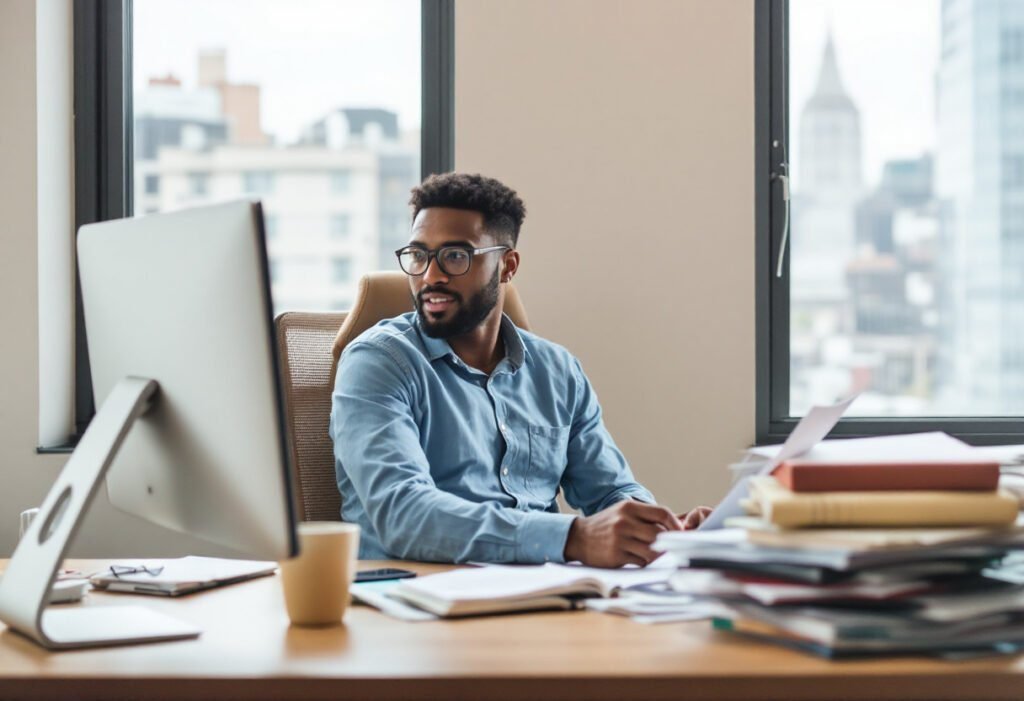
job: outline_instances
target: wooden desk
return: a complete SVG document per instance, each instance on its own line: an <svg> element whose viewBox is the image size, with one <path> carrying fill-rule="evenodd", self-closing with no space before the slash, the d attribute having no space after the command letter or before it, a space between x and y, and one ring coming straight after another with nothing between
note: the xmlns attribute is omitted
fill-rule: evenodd
<svg viewBox="0 0 1024 701"><path fill-rule="evenodd" d="M279 578L274 576L174 600L118 594L90 594L87 604L143 603L201 626L205 632L198 640L116 648L50 653L8 630L0 631L0 698L63 699L484 699L526 701L537 699L887 699L1024 699L1024 658L998 658L952 663L909 658L866 662L829 662L778 648L745 642L711 630L707 622L646 626L616 616L587 612L555 612L425 623L403 623L361 606L349 608L344 626L322 629L290 628L283 606ZM422 564L366 562L362 567L403 566L426 573L444 568ZM104 563L81 561L70 563L89 572L100 568Z"/></svg>

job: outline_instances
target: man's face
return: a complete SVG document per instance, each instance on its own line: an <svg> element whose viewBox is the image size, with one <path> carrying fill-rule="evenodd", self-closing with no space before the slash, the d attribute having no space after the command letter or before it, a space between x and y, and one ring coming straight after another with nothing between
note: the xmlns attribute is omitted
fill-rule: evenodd
<svg viewBox="0 0 1024 701"><path fill-rule="evenodd" d="M469 271L463 275L451 276L441 270L436 259L432 259L426 272L420 276L409 276L411 293L422 326L427 335L436 338L449 338L464 335L479 326L493 310L498 301L503 252L498 251L473 257ZM478 212L447 208L428 208L420 211L413 223L412 235L408 244L423 246L432 251L444 245L463 245L476 249L500 244L484 228L483 215Z"/></svg>

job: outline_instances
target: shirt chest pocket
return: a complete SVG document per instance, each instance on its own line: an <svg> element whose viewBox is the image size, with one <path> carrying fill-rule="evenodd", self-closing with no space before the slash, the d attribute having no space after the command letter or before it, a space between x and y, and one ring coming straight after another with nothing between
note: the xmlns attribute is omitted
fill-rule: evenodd
<svg viewBox="0 0 1024 701"><path fill-rule="evenodd" d="M529 459L528 486L536 496L546 501L554 500L562 475L567 464L567 449L570 427L552 427L540 425L529 425Z"/></svg>

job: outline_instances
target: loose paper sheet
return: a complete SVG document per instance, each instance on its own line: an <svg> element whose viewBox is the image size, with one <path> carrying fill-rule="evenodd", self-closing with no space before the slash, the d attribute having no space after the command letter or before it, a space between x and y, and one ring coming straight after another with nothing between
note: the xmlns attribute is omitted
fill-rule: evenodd
<svg viewBox="0 0 1024 701"><path fill-rule="evenodd" d="M780 462L806 453L825 437L856 398L856 395L834 405L825 407L817 406L813 407L794 429L776 456L760 470L759 474L769 474ZM745 515L740 502L748 496L747 478L743 478L736 483L721 502L697 529L702 530L721 529L726 518Z"/></svg>

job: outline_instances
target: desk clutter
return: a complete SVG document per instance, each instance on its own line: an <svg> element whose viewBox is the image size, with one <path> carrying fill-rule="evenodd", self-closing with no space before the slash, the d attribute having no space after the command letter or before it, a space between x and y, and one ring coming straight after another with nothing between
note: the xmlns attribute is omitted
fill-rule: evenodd
<svg viewBox="0 0 1024 701"><path fill-rule="evenodd" d="M654 547L674 555L684 567L668 580L670 589L721 605L723 612L712 620L716 629L833 658L908 653L921 653L952 657L1024 650L1024 524L1018 520L1018 498L999 485L1000 462L941 433L922 436L851 440L853 451L843 451L842 441L831 441L832 459L806 459L777 464L747 476L747 496L740 502L746 515L730 517L720 530L663 533ZM885 445L919 444L912 459L901 453L886 454ZM922 461L920 454L939 455Z"/></svg>
<svg viewBox="0 0 1024 701"><path fill-rule="evenodd" d="M357 583L350 588L354 598L397 618L413 621L431 620L489 614L549 610L566 610L587 608L625 614L665 614L667 607L675 604L691 607L695 600L690 596L665 595L667 582L675 571L675 560L667 559L659 564L645 568L632 567L614 570L551 563L537 566L491 565L465 568L403 581ZM615 610L605 606L605 602L616 602Z"/></svg>
<svg viewBox="0 0 1024 701"><path fill-rule="evenodd" d="M779 447L760 449L763 459L747 460L739 513L725 519L725 527L660 534L654 547L666 554L649 567L606 570L570 565L472 567L408 581L355 584L353 596L405 621L524 611L581 608L625 616L644 624L710 619L716 630L832 658L920 654L953 658L1024 651L1024 522L1018 519L1018 498L1005 488L1005 456L990 449L974 449L942 433L824 442L784 460L772 460Z"/></svg>

